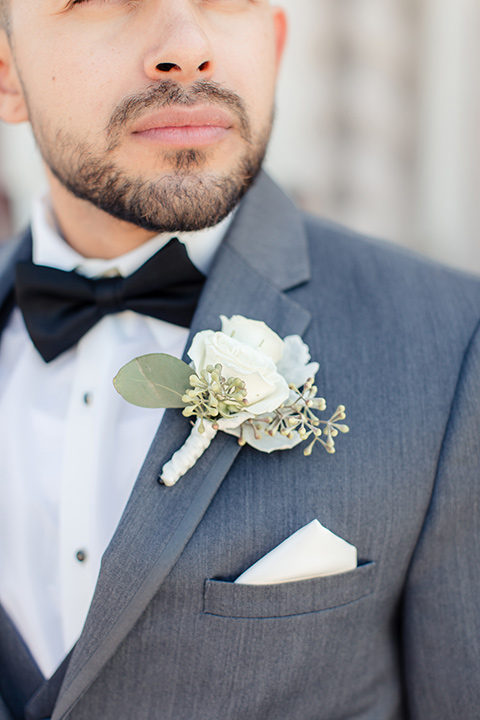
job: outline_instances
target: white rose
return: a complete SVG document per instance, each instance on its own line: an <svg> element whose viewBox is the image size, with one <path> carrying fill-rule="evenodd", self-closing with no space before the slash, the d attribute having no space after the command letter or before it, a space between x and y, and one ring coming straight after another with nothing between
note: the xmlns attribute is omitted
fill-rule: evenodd
<svg viewBox="0 0 480 720"><path fill-rule="evenodd" d="M198 333L194 338L188 354L192 361L197 374L209 365L222 364L222 376L227 380L232 377L239 378L245 382L247 393L246 399L248 403L246 411L255 415L271 412L285 402L289 396L289 390L288 385L283 376L278 373L274 361L265 353L240 341L236 338L221 332L207 330Z"/></svg>
<svg viewBox="0 0 480 720"><path fill-rule="evenodd" d="M284 352L284 343L282 339L262 321L251 320L239 315L235 315L228 319L224 315L220 316L222 324L222 332L235 339L241 343L250 347L261 351L270 358L276 365L281 359Z"/></svg>

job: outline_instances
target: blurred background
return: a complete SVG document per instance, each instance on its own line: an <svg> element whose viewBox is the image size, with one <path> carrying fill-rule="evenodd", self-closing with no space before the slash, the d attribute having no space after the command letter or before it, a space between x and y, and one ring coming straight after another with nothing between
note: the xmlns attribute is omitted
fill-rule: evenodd
<svg viewBox="0 0 480 720"><path fill-rule="evenodd" d="M359 230L397 242L456 267L480 273L480 84L477 78L480 66L480 2L476 0L275 0L286 8L290 19L290 36L278 92L277 121L268 156L268 170L303 207ZM0 237L6 237L28 222L31 197L44 186L41 168L28 127L0 126Z"/></svg>

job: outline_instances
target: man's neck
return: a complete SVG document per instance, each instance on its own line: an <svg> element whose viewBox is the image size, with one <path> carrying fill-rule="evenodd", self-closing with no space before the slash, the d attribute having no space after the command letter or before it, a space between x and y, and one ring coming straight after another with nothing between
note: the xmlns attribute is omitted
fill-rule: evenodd
<svg viewBox="0 0 480 720"><path fill-rule="evenodd" d="M107 259L118 257L135 249L153 237L156 233L117 219L88 202L74 197L47 169L47 175L50 185L52 206L61 233L71 247L84 257L89 258L93 257Z"/></svg>

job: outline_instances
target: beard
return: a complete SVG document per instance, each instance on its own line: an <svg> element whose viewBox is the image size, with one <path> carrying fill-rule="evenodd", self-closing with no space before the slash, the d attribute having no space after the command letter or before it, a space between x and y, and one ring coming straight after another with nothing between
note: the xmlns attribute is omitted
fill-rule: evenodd
<svg viewBox="0 0 480 720"><path fill-rule="evenodd" d="M264 159L272 127L273 113L266 127L254 137L245 107L240 97L211 81L201 81L186 89L176 82L168 80L147 89L144 93L127 98L115 109L106 128L107 148L103 152L63 130L56 130L54 142L33 113L32 129L43 158L53 174L73 195L92 204L115 218L157 233L195 231L218 224L236 207L259 173ZM209 150L183 148L163 151L158 159L168 171L161 178L152 180L129 174L115 164L113 155L132 122L149 110L169 106L194 105L200 101L227 107L236 120L239 133L244 145L244 151L227 174L214 174L204 169L208 163Z"/></svg>

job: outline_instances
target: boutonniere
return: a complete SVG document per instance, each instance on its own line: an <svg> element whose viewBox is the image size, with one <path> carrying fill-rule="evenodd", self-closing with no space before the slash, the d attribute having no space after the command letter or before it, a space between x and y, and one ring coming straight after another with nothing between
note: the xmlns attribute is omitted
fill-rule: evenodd
<svg viewBox="0 0 480 720"><path fill-rule="evenodd" d="M309 348L297 334L282 339L263 322L236 315L230 318L221 315L222 331L203 330L195 335L188 353L190 365L167 354L149 354L134 359L122 368L114 379L115 388L129 403L148 408L182 408L183 415L192 419L192 431L185 443L162 468L161 479L165 485L172 486L189 470L208 447L219 430L237 436L240 445L248 444L263 452L290 449L303 442L308 442L303 454L309 456L317 443L329 453L335 453L335 437L350 430L344 423L346 409L341 404L328 420L320 419L316 413L326 411L326 401L317 395L315 378L319 363L311 362Z"/></svg>

